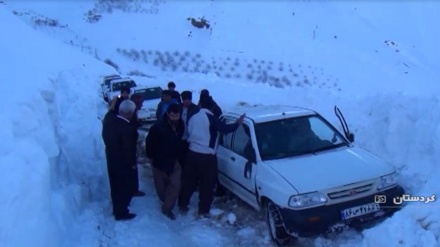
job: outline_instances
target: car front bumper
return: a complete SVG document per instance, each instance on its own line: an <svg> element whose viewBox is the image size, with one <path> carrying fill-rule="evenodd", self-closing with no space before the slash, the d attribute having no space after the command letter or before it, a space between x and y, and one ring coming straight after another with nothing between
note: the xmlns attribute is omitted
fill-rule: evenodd
<svg viewBox="0 0 440 247"><path fill-rule="evenodd" d="M401 186L397 186L390 189L376 193L376 194L354 200L332 205L328 205L302 210L294 210L287 208L279 208L284 222L286 230L289 234L300 237L309 237L330 232L339 231L351 226L355 226L364 225L377 219L383 218L383 216L391 214L401 208L401 205L394 204L392 198L402 196L405 192ZM350 208L371 203L375 203L375 196L384 195L387 199L385 203L380 203L380 211L371 213L346 220L342 220L341 211Z"/></svg>

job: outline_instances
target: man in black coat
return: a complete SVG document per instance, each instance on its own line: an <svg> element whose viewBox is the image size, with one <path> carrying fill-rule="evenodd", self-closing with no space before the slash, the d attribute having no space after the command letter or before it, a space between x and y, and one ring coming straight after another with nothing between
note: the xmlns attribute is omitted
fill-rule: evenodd
<svg viewBox="0 0 440 247"><path fill-rule="evenodd" d="M132 90L128 87L122 87L119 95L113 99L112 100L110 103L109 108L109 110L114 110L117 114L119 110L119 105L120 105L122 101L129 99L131 91Z"/></svg>
<svg viewBox="0 0 440 247"><path fill-rule="evenodd" d="M210 98L208 99L213 102L213 107L211 110L214 115L218 118L223 114L222 110L218 104L215 101L210 94L210 93L207 89L203 89L200 94L200 96L198 106L201 107L201 101L204 99Z"/></svg>
<svg viewBox="0 0 440 247"><path fill-rule="evenodd" d="M152 126L147 136L145 145L146 149L146 154L149 159L153 167L153 177L157 194L162 203L162 213L169 218L173 220L176 218L172 211L175 205L180 192L181 176L181 166L179 162L182 154L182 138L185 127L180 115L181 111L181 106L178 104L171 104L168 108L166 113L163 118Z"/></svg>
<svg viewBox="0 0 440 247"><path fill-rule="evenodd" d="M118 114L111 111L107 114L103 122L103 127L102 136L106 147L105 151L106 155L108 172L113 210L113 214L116 220L126 220L133 219L136 215L129 212L128 207L135 191L134 184L132 180L133 169L136 169L136 146L135 141L136 135L129 121L132 117L135 111L136 105L130 100L125 100L120 105Z"/></svg>

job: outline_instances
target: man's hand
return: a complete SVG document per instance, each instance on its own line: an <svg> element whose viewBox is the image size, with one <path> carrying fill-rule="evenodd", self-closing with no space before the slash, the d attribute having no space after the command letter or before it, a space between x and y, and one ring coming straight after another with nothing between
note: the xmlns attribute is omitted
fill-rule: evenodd
<svg viewBox="0 0 440 247"><path fill-rule="evenodd" d="M239 124L242 124L244 121L245 116L246 118L246 114L241 115L239 118L238 118L236 122Z"/></svg>

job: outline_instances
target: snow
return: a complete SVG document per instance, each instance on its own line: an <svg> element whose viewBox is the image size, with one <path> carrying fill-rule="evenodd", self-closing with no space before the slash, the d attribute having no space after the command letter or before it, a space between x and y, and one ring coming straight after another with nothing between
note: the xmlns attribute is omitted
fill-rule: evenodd
<svg viewBox="0 0 440 247"><path fill-rule="evenodd" d="M108 13L110 2L44 2L10 1L0 3L0 21L9 25L0 25L0 43L2 78L0 90L6 94L1 105L0 152L1 186L0 199L0 246L146 246L233 246L239 245L264 246L270 244L267 229L260 214L236 199L215 202L212 219L195 220L196 194L192 200L190 213L171 222L160 214L148 167L142 167L142 188L148 196L132 200L131 210L139 215L131 222L114 222L110 214L109 192L99 117L105 112L105 105L99 94L100 79L105 75L119 72L125 75L136 72L135 80L141 84L165 84L171 79L176 82L178 90L191 90L196 94L207 87L224 110L239 104L296 105L315 109L339 127L339 123L333 112L333 106L338 105L349 123L350 130L355 133L357 145L381 157L398 170L400 182L411 195L426 196L439 195L440 158L440 110L439 95L440 64L438 60L440 37L434 30L440 4L434 1L388 2L355 2L289 1L241 3L226 1L135 1L112 7L113 11ZM411 203L392 217L362 232L349 231L335 236L323 236L300 241L305 246L440 246L440 201L427 204ZM210 22L212 29L196 29L189 24L188 17L198 18L203 16ZM93 8L103 17L96 23L86 23L84 13ZM116 69L104 63L107 58L118 65ZM50 25L52 19L59 23Z"/></svg>

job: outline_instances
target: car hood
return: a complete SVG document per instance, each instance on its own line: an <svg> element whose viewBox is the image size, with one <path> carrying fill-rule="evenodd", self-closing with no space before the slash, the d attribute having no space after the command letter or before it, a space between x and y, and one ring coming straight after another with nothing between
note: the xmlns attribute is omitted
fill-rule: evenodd
<svg viewBox="0 0 440 247"><path fill-rule="evenodd" d="M286 159L273 160L265 162L289 182L300 194L305 193L342 186L349 184L377 178L394 172L393 169L375 156L362 149L354 147L345 147L322 152L315 154L294 157Z"/></svg>
<svg viewBox="0 0 440 247"><path fill-rule="evenodd" d="M142 109L146 109L150 111L152 110L156 111L158 105L161 100L162 99L154 99L152 100L147 100L143 101Z"/></svg>

